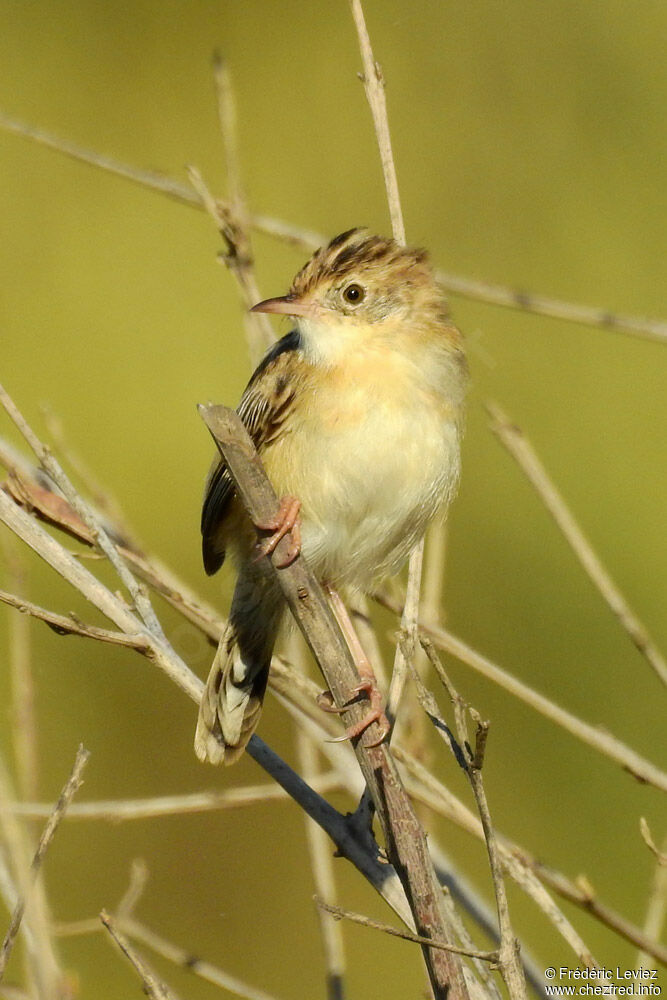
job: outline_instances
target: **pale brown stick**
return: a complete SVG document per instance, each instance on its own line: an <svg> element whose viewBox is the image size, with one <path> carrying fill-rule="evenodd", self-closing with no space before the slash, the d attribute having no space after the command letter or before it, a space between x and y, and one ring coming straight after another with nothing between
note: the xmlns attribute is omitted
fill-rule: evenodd
<svg viewBox="0 0 667 1000"><path fill-rule="evenodd" d="M349 0L358 37L364 70L362 80L372 115L381 161L394 238L403 245L406 241L405 228L401 206L386 106L385 84L380 65L375 59L365 21L361 0Z"/></svg>
<svg viewBox="0 0 667 1000"><path fill-rule="evenodd" d="M667 343L667 322L662 320L618 314L604 308L571 303L534 293L509 288L439 270L436 275L446 291L477 301L652 340ZM12 118L0 112L0 128L72 158L116 175L201 211L204 207L198 196L188 185L156 172L143 170L87 149L39 128ZM254 213L249 220L251 228L273 238L310 252L328 242L324 235L279 219Z"/></svg>
<svg viewBox="0 0 667 1000"><path fill-rule="evenodd" d="M649 896L644 923L644 932L649 939L657 942L661 938L667 915L667 837L663 842L663 848L661 852L653 842L647 827L646 831L642 830L642 835L656 859L656 864ZM636 961L636 968L651 969L651 956L645 951L640 948Z"/></svg>
<svg viewBox="0 0 667 1000"><path fill-rule="evenodd" d="M166 796L157 796L143 799L109 800L74 803L69 807L66 817L67 821L101 821L115 824L132 821L175 815L181 815L215 811L234 810L268 802L289 800L289 796L285 789L275 784L230 788L223 791L212 791ZM46 818L50 813L50 808L46 803L34 802L11 801L6 803L0 801L0 815L6 812L16 816L33 819ZM341 780L337 774L331 772L314 776L309 783L312 790L322 794L341 788Z"/></svg>
<svg viewBox="0 0 667 1000"><path fill-rule="evenodd" d="M520 946L512 928L497 835L492 822L482 776L483 765L488 726L472 708L468 708L477 729L474 752L470 748L464 703L445 672L432 643L422 638L422 646L446 689L453 706L458 743L455 747L452 735L440 715L436 700L423 683L414 666L412 672L419 699L425 711L433 721L438 734L455 752L456 758L468 777L475 799L484 834L495 895L500 935L500 946L498 954L498 966L512 1000L527 1000L526 984L520 960Z"/></svg>
<svg viewBox="0 0 667 1000"><path fill-rule="evenodd" d="M37 792L38 766L37 737L34 710L34 686L31 661L31 646L28 620L22 616L12 615L9 623L10 632L9 664L11 683L13 741L19 792L24 799L34 798ZM9 585L14 589L24 591L27 585L25 560L18 554L15 539L0 537L0 549L4 557ZM4 593L0 590L0 602Z"/></svg>
<svg viewBox="0 0 667 1000"><path fill-rule="evenodd" d="M486 407L491 419L491 429L519 465L533 486L573 551L582 567L635 645L648 662L663 684L667 685L667 661L655 644L646 628L632 609L598 556L524 433L502 410L497 404L488 402Z"/></svg>
<svg viewBox="0 0 667 1000"><path fill-rule="evenodd" d="M318 918L325 962L327 1000L344 1000L346 994L345 985L345 974L346 968L344 944L340 926L325 913L318 911ZM305 817L307 843L316 894L321 894L330 899L336 899L336 890L330 841L322 829L309 818ZM318 774L317 752L310 738L302 728L295 730L300 769L305 779L311 784Z"/></svg>
<svg viewBox="0 0 667 1000"><path fill-rule="evenodd" d="M82 782L82 774L89 757L89 752L79 746L72 771L46 824L41 836L31 864L31 878L33 882L39 873L44 857L65 814L71 800L76 793ZM20 927L27 902L26 897L22 897L17 902L12 915L9 926L0 949L0 981L2 981L8 959Z"/></svg>
<svg viewBox="0 0 667 1000"><path fill-rule="evenodd" d="M516 697L581 741L615 762L640 781L650 784L663 791L667 791L667 774L607 731L585 722L530 687L469 646L456 636L444 629L427 623L419 623L424 634L431 638L437 647L453 655L479 673ZM401 605L384 593L377 593L373 596L383 606L401 614Z"/></svg>
<svg viewBox="0 0 667 1000"><path fill-rule="evenodd" d="M315 895L314 899L318 908L330 914L337 919L346 919L358 924L398 938L430 947L481 960L494 963L498 960L498 951L480 951L472 949L463 948L417 935L391 926L363 915L326 902L321 898Z"/></svg>
<svg viewBox="0 0 667 1000"><path fill-rule="evenodd" d="M133 599L134 604L147 627L158 637L164 638L162 628L143 588L138 583L120 555L117 546L109 537L100 519L92 507L83 500L58 462L33 431L12 399L1 384L0 387L0 402L31 448L48 474L61 490L78 515L91 532L95 545L106 555Z"/></svg>
<svg viewBox="0 0 667 1000"><path fill-rule="evenodd" d="M100 920L109 933L112 939L134 968L142 982L144 993L154 1000L178 1000L177 996L155 973L146 961L133 947L125 935L116 927L115 922L107 912L103 910L100 914Z"/></svg>
<svg viewBox="0 0 667 1000"><path fill-rule="evenodd" d="M418 933L447 941L448 932L440 903L440 891L428 852L425 836L410 802L401 785L394 763L385 745L364 747L358 739L354 749L382 825L389 857L398 873L410 904ZM350 701L359 681L349 650L331 612L321 588L305 564L302 557L277 572L277 577L292 612L325 676L327 684L337 706L346 710L352 724L360 721L365 707ZM262 468L251 440L238 415L223 407L200 407L200 412L219 448L237 489L237 494L254 523L267 523L278 511L277 499ZM450 992L451 1000L468 996L460 964L448 953L424 949L423 953L436 999L443 1000ZM282 539L273 556L279 565L283 560ZM372 737L375 723L369 732Z"/></svg>

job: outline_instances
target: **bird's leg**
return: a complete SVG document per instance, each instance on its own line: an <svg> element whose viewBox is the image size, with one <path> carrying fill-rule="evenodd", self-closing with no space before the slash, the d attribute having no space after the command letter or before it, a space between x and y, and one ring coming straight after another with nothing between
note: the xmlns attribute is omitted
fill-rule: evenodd
<svg viewBox="0 0 667 1000"><path fill-rule="evenodd" d="M281 499L279 509L275 517L262 523L256 522L255 526L258 530L272 532L269 536L257 544L255 562L271 554L284 536L290 534L290 544L285 556L280 562L275 564L278 568L283 568L292 564L301 552L301 534L299 516L301 504L296 497L286 496Z"/></svg>
<svg viewBox="0 0 667 1000"><path fill-rule="evenodd" d="M365 693L370 701L369 711L355 724L347 728L344 736L340 740L354 739L362 734L373 722L377 722L381 733L379 739L365 746L377 746L385 739L391 728L383 709L383 701L374 672L356 633L344 604L336 590L325 584L325 590L361 677L361 681L353 690L354 695ZM326 692L318 700L323 710L340 714L345 708L341 709L333 705L330 693Z"/></svg>

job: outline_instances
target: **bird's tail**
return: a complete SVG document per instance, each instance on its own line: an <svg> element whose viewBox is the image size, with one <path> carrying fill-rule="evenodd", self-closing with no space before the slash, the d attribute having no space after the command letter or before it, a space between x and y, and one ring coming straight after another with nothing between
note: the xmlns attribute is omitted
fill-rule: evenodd
<svg viewBox="0 0 667 1000"><path fill-rule="evenodd" d="M194 746L200 760L231 765L241 756L258 723L269 673L271 657L284 612L284 598L275 580L267 576L257 564L249 564L242 569L235 590L228 626L221 640L211 668L200 706Z"/></svg>

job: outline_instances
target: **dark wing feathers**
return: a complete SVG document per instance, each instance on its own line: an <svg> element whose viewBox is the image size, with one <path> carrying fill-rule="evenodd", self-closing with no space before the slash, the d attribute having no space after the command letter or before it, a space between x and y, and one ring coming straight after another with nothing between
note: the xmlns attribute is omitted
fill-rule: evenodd
<svg viewBox="0 0 667 1000"><path fill-rule="evenodd" d="M279 432L285 414L294 396L288 380L284 375L286 356L300 347L300 336L295 329L279 340L267 353L253 374L244 392L237 410L257 449L272 441ZM201 518L202 548L204 567L207 574L212 575L222 566L225 556L224 549L220 548L219 528L226 516L229 505L234 495L234 484L224 463L220 461L213 464L206 483ZM262 377L272 375L271 368L276 368L273 385Z"/></svg>

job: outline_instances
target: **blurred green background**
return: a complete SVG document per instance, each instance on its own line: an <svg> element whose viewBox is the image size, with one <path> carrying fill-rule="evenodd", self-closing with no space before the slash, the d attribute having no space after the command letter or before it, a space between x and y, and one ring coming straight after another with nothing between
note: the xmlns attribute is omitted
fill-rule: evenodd
<svg viewBox="0 0 667 1000"><path fill-rule="evenodd" d="M667 318L665 164L667 160L667 7L659 2L469 4L367 0L365 8L374 48L386 76L390 121L408 235L446 270L622 312ZM468 642L585 719L602 724L649 758L665 764L664 690L596 594L516 467L489 432L481 402L492 396L526 430L616 580L664 649L667 345L454 299L453 315L469 337L472 380L461 492L451 514L445 609L448 625ZM250 370L236 290L216 258L221 242L205 215L3 132L0 136L0 378L39 430L43 402L61 417L70 442L120 501L137 534L197 590L226 611L231 576L205 580L199 557L198 508L211 447L194 405L207 399L236 403ZM331 235L356 224L387 233L389 225L371 119L357 74L361 63L348 3L245 2L36 2L0 0L0 105L7 113L123 161L185 179L185 164L196 164L216 193L226 189L211 70L212 49L225 53L236 85L244 182L252 209ZM324 996L322 963L301 816L291 803L229 812L116 825L67 823L46 862L48 887L58 919L75 920L116 904L135 856L145 857L152 876L139 913L162 934L285 1000ZM642 924L654 864L637 831L642 814L660 839L667 827L663 799L461 666L450 665L462 691L492 723L485 780L497 827L573 878L584 872L605 901ZM80 799L152 795L261 782L265 777L249 759L231 771L203 769L191 752L195 710L150 664L133 654L58 636L31 623L40 743L40 797L55 797L81 740L93 753ZM369 931L347 927L350 996L419 997L423 986L419 955L408 944L379 942ZM101 999L139 995L137 979L99 935L63 943L64 962L80 976L80 997ZM576 963L531 903L511 889L514 919L542 966ZM281 294L305 255L264 237L254 242L262 294ZM632 966L634 950L585 916L565 906L600 962ZM86 609L38 560L28 560L29 597L59 610ZM484 895L490 887L481 848L442 823L435 831ZM337 863L343 904L393 919L342 861ZM259 732L292 762L295 755L287 717L271 698ZM170 616L164 618L173 641L199 675L206 675L209 651ZM177 990L194 999L221 994L154 960ZM2 745L10 753L8 686L4 667L0 678ZM0 609L2 661L7 662L9 613ZM451 781L454 764L442 755L437 774ZM0 433L16 440L5 418Z"/></svg>

